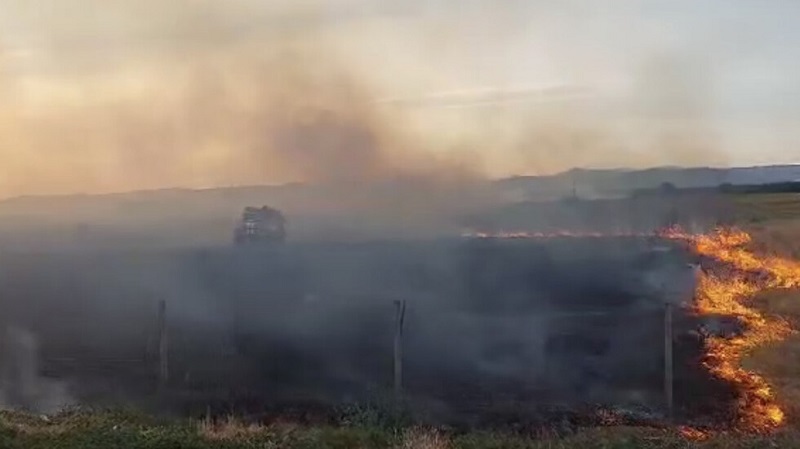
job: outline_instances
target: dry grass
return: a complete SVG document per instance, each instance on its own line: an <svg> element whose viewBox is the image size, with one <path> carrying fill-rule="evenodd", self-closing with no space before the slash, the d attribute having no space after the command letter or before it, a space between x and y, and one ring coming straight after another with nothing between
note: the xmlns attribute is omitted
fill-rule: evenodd
<svg viewBox="0 0 800 449"><path fill-rule="evenodd" d="M800 194L787 193L779 194L763 194L739 195L734 198L739 225L747 229L754 236L753 249L762 252L800 259Z"/></svg>
<svg viewBox="0 0 800 449"><path fill-rule="evenodd" d="M762 373L774 390L780 402L787 413L787 424L794 429L800 430L800 334L794 334L784 341L777 344L762 347L755 350L743 361L744 367ZM800 329L800 291L771 291L763 294L756 298L761 308L770 314L780 316L792 322L795 329Z"/></svg>
<svg viewBox="0 0 800 449"><path fill-rule="evenodd" d="M245 439L251 439L257 436L261 436L269 432L266 427L256 423L245 423L232 416L222 421L208 419L201 421L198 427L198 431L201 436L210 440L221 441L227 441Z"/></svg>
<svg viewBox="0 0 800 449"><path fill-rule="evenodd" d="M398 449L452 449L452 439L441 432L435 429L412 428L404 431L400 444L398 445Z"/></svg>
<svg viewBox="0 0 800 449"><path fill-rule="evenodd" d="M752 249L763 254L772 254L782 257L800 260L800 195L792 193L762 194L740 195L735 198L737 213L741 220L739 224L753 236ZM759 348L744 360L745 367L758 371L767 378L786 409L788 418L788 425L795 429L800 429L800 334L796 334L778 344ZM800 290L778 290L764 292L754 299L759 308L768 314L779 316L790 321L796 329L800 329Z"/></svg>
<svg viewBox="0 0 800 449"><path fill-rule="evenodd" d="M0 415L0 420L6 428L16 433L23 435L41 435L56 436L64 434L70 430L70 426L61 421L54 421L46 417L28 415L3 412Z"/></svg>
<svg viewBox="0 0 800 449"><path fill-rule="evenodd" d="M775 254L784 257L796 259L800 259L800 229L800 218L796 218L764 223L757 225L745 226L754 238L752 245L753 249L761 253Z"/></svg>
<svg viewBox="0 0 800 449"><path fill-rule="evenodd" d="M675 429L616 427L586 429L566 437L532 437L523 435L483 432L452 434L425 428L411 428L404 430L375 427L348 427L264 425L251 424L234 419L211 422L192 423L187 421L158 422L141 422L140 418L118 413L61 414L46 422L35 417L16 414L0 414L0 449L56 448L67 449L120 448L163 449L179 448L186 449L313 449L497 449L504 448L527 449L562 449L579 448L598 449L717 448L721 449L770 448L800 448L800 434L790 430L771 436L735 434L718 434L701 441L686 439Z"/></svg>
<svg viewBox="0 0 800 449"><path fill-rule="evenodd" d="M800 194L794 193L777 193L773 194L746 194L733 196L733 202L735 206L737 220L741 223L745 223L756 224L768 222L777 222L785 220L792 220L800 218Z"/></svg>

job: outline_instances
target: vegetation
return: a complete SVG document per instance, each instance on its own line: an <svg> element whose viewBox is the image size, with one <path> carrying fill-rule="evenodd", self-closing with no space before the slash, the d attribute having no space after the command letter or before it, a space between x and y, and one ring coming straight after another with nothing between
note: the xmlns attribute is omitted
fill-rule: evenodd
<svg viewBox="0 0 800 449"><path fill-rule="evenodd" d="M91 413L67 412L47 419L8 413L0 415L0 447L5 449L54 448L71 449L112 448L172 449L296 448L301 449L321 448L340 449L376 448L409 449L467 449L512 448L519 449L604 448L678 448L691 447L714 448L800 448L800 439L790 432L769 436L745 435L720 435L704 441L689 441L676 430L643 429L622 427L589 429L567 436L545 435L522 435L487 433L449 434L438 430L418 428L399 428L359 425L306 427L283 423L267 425L249 424L230 419L217 422L201 421L160 422L135 414L115 412L99 412Z"/></svg>
<svg viewBox="0 0 800 449"><path fill-rule="evenodd" d="M753 237L753 249L761 253L772 254L782 257L800 260L800 195L796 193L736 194L735 200L741 225L746 228ZM800 430L800 334L796 334L780 344L761 348L745 360L746 367L763 373L775 390L783 405L789 419L788 426ZM763 291L755 300L758 307L768 314L781 317L789 321L795 329L800 329L800 290Z"/></svg>
<svg viewBox="0 0 800 449"><path fill-rule="evenodd" d="M733 196L736 209L737 221L753 235L755 243L760 246L755 249L788 257L800 258L800 244L797 240L800 235L800 194L794 193L778 193L780 194L737 195Z"/></svg>
<svg viewBox="0 0 800 449"><path fill-rule="evenodd" d="M751 194L764 194L768 193L772 194L781 193L800 193L800 182L782 182L780 183L776 183L752 185L741 185L723 184L719 186L719 191L726 193Z"/></svg>

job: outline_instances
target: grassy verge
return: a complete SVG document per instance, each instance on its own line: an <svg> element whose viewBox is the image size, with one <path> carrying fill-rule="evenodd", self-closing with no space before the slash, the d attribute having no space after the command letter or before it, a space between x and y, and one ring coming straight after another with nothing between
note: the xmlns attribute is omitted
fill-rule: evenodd
<svg viewBox="0 0 800 449"><path fill-rule="evenodd" d="M246 424L233 420L212 423L187 421L157 422L134 415L105 412L91 414L67 413L45 420L24 415L7 413L0 416L0 447L10 449L46 449L139 448L143 449L280 448L310 449L315 448L345 449L372 448L413 449L468 449L519 448L540 449L595 448L599 449L648 448L684 448L689 447L712 448L800 448L800 436L790 432L770 436L738 435L719 435L704 441L689 441L674 430L641 429L620 427L588 429L566 437L534 436L490 433L448 434L435 430L416 428L397 429L377 427L349 426L329 426L307 427L284 424L264 425Z"/></svg>

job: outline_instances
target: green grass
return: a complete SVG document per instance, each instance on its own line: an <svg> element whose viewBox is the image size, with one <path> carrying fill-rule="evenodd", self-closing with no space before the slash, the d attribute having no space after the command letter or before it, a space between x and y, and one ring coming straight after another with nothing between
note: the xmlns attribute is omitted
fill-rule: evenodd
<svg viewBox="0 0 800 449"><path fill-rule="evenodd" d="M310 449L363 449L380 448L403 449L556 449L579 448L597 449L654 448L800 448L800 435L790 432L767 436L745 435L717 435L703 442L686 440L675 430L620 427L587 429L568 436L524 435L478 432L456 435L430 429L363 426L323 426L309 427L287 424L260 425L243 423L232 419L218 422L198 421L160 421L134 414L115 412L98 412L94 413L64 413L46 420L17 413L0 413L0 449L102 449L123 448L146 449L250 449L263 448Z"/></svg>

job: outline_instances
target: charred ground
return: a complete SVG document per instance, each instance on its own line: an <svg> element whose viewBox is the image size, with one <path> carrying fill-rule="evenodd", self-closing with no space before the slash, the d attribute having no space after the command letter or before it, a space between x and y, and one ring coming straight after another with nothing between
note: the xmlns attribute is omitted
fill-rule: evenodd
<svg viewBox="0 0 800 449"><path fill-rule="evenodd" d="M545 425L554 419L594 421L591 411L600 406L620 410L637 421L658 420L663 416L663 330L664 302L677 306L690 300L694 286L689 254L669 241L633 237L625 238L563 238L544 241L492 239L458 239L418 242L312 243L266 248L220 248L160 251L110 251L10 254L0 282L6 321L30 330L39 339L42 377L64 385L73 401L103 403L139 403L152 395L155 384L156 303L167 301L170 345L170 391L149 405L180 413L235 412L254 415L306 408L324 414L343 406L386 401L392 382L393 300L408 301L404 340L405 400L414 416L422 422L469 426ZM725 386L715 384L698 366L703 346L688 332L696 326L695 318L677 307L676 400L683 418L725 410ZM711 386L720 391L698 402L695 394ZM50 402L40 397L34 407Z"/></svg>

